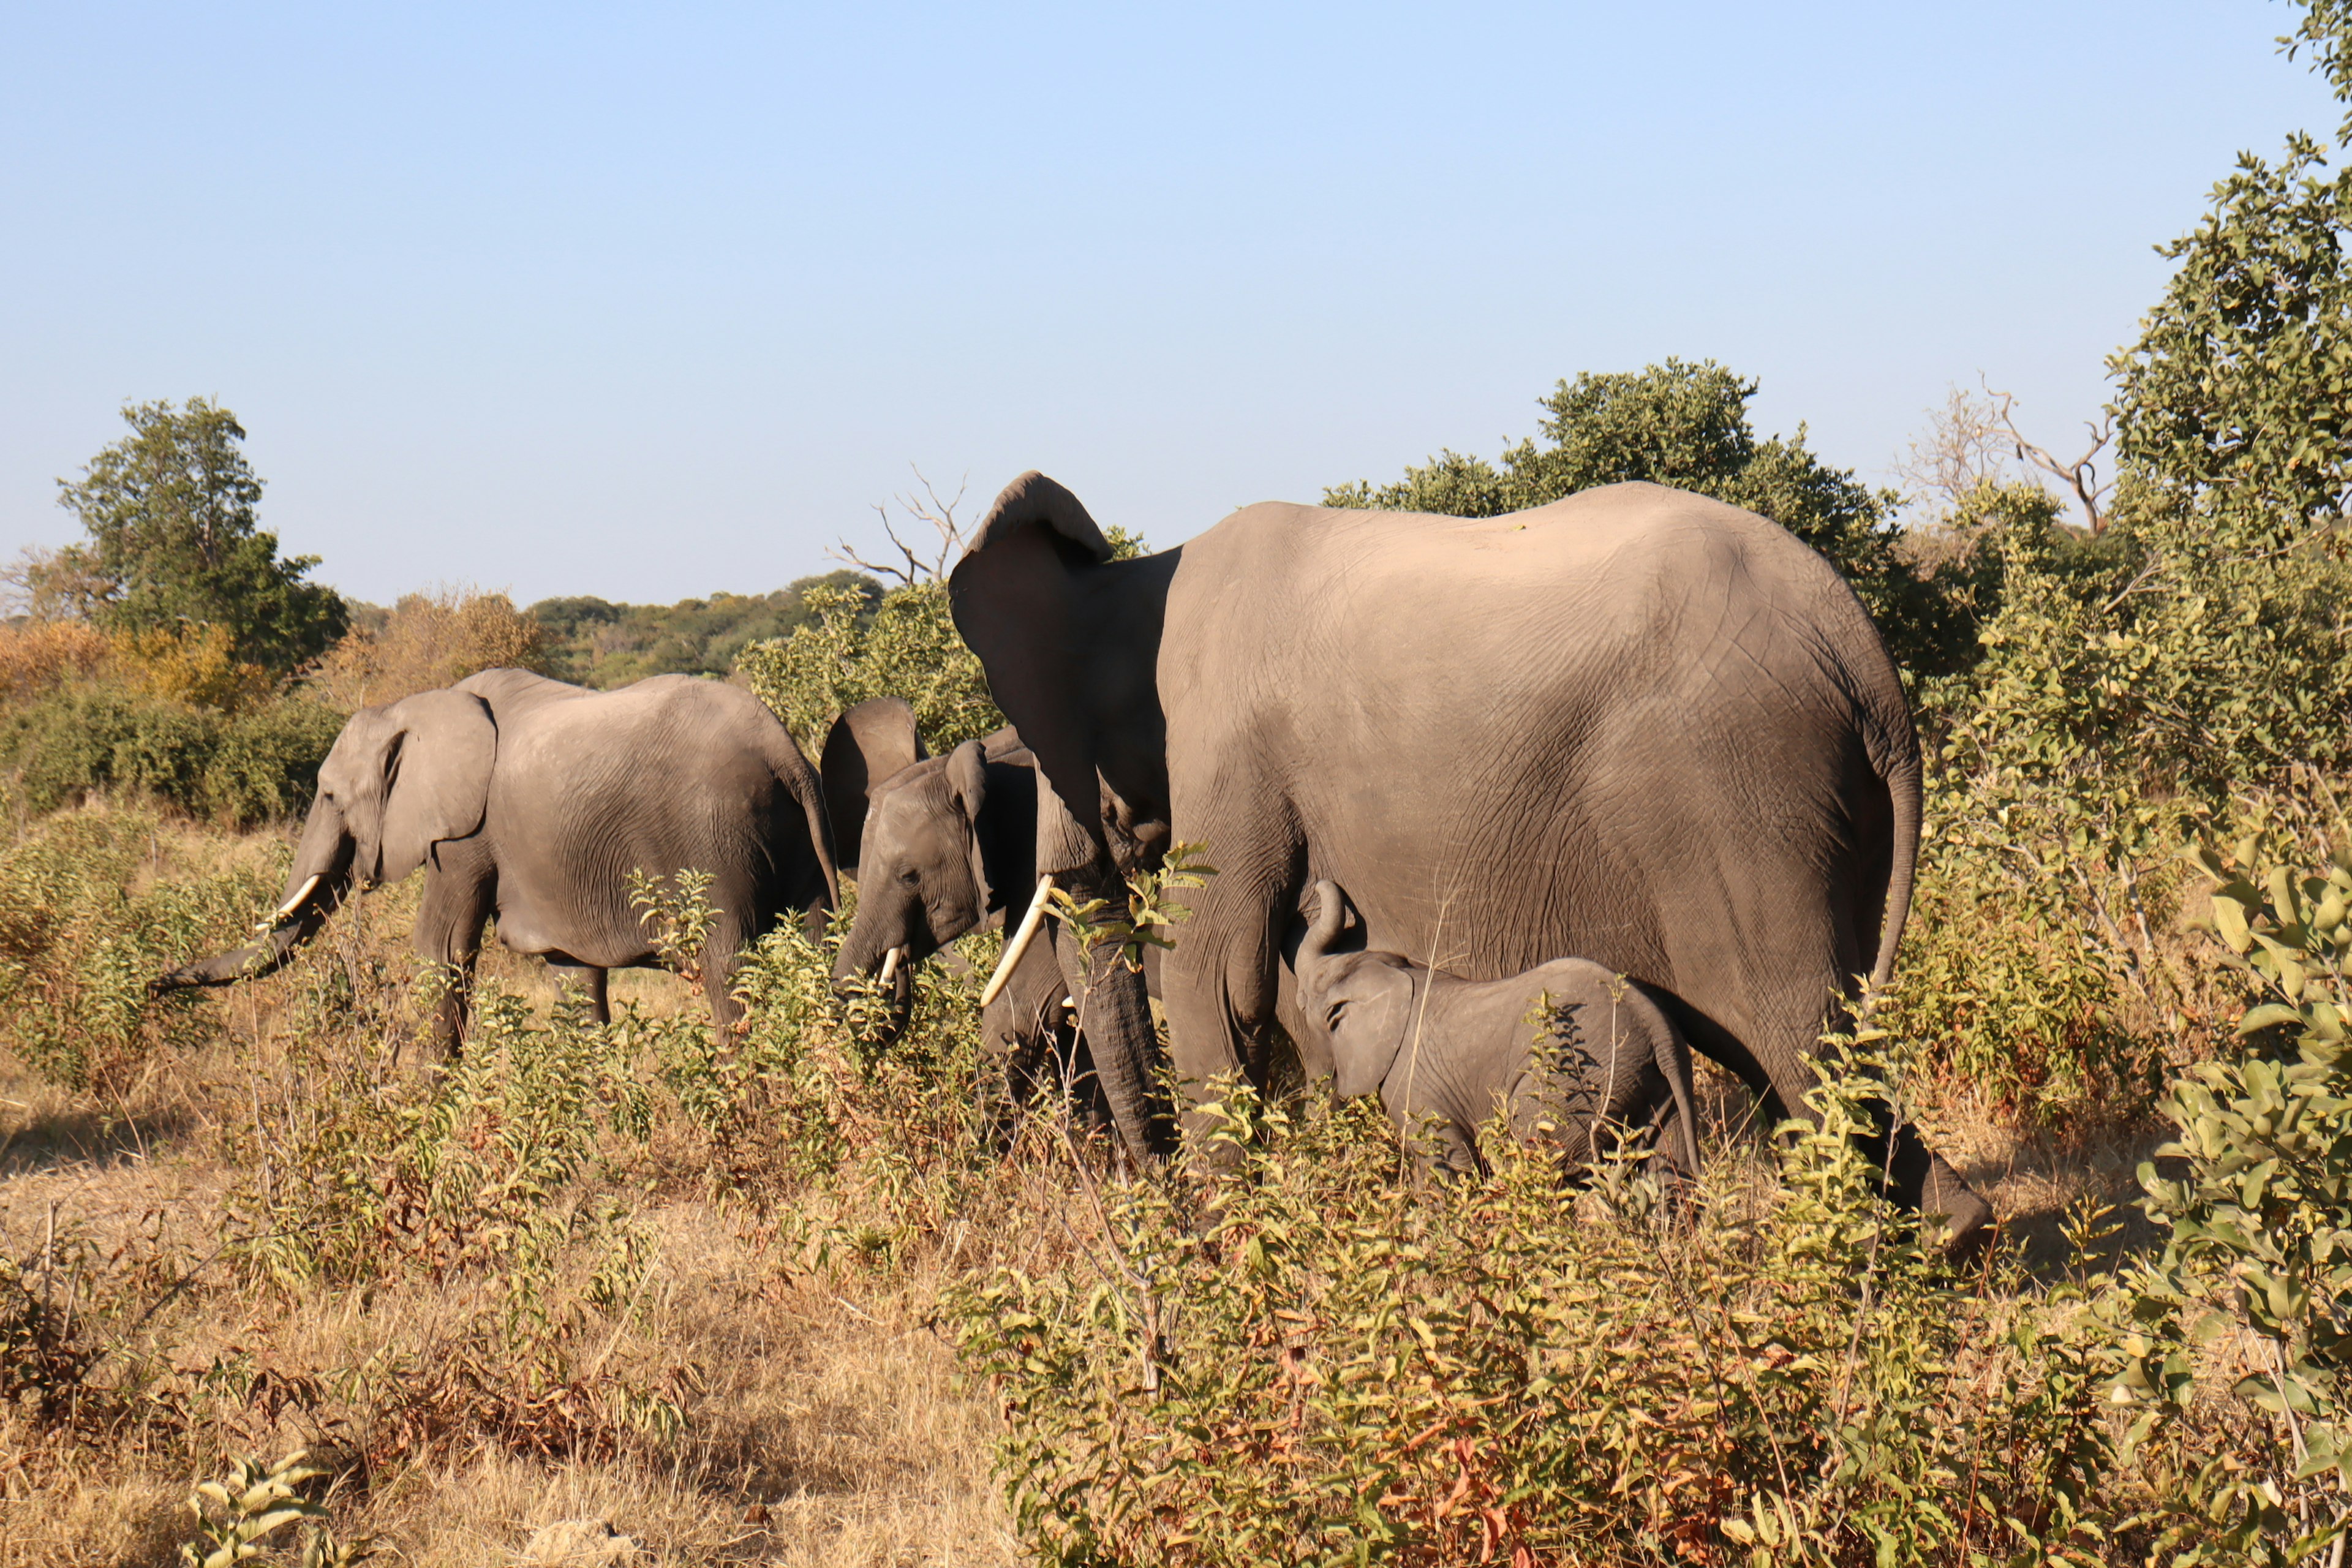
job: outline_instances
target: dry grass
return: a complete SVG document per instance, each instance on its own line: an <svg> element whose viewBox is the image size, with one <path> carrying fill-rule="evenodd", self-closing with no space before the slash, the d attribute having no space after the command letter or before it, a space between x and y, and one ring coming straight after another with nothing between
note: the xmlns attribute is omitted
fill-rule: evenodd
<svg viewBox="0 0 2352 1568"><path fill-rule="evenodd" d="M799 1271L751 1214L657 1174L692 1165L697 1151L681 1127L660 1131L636 1170L638 1218L657 1249L636 1344L690 1372L684 1433L673 1442L626 1444L610 1459L539 1460L467 1444L364 1475L347 1465L329 1500L338 1534L375 1536L383 1562L455 1566L518 1562L541 1527L573 1519L605 1523L643 1548L631 1561L670 1563L992 1564L1016 1560L991 1463L988 1406L959 1389L950 1352L925 1324L940 1260L917 1253L888 1270ZM245 1108L289 1069L282 1031L294 1008L295 979L284 976L208 995L221 1037L204 1051L155 1063L128 1089L96 1100L50 1088L0 1051L0 1258L99 1273L146 1314L110 1353L169 1369L173 1390L198 1386L207 1367L231 1367L293 1389L387 1351L425 1354L481 1303L480 1279L404 1274L362 1289L322 1289L296 1302L239 1286L218 1258L225 1196L243 1173L229 1157ZM351 1407L334 1399L231 1398L215 1392L76 1441L0 1405L0 1565L170 1564L187 1536L189 1489L232 1453L272 1458L298 1446L332 1456L352 1436L320 1414ZM353 941L400 965L412 889L375 895ZM687 985L665 973L615 975L614 998L662 1014L691 1005ZM483 973L547 1007L553 996L538 963L492 949ZM188 843L161 847L200 858L258 851L188 832ZM198 1412L196 1423L170 1430L171 1409Z"/></svg>
<svg viewBox="0 0 2352 1568"><path fill-rule="evenodd" d="M116 1415L96 1440L71 1441L0 1405L0 1564L167 1564L186 1538L188 1489L237 1454L268 1458L305 1446L341 1466L329 1502L339 1534L375 1537L385 1562L451 1565L605 1559L526 1552L550 1526L582 1521L648 1563L983 1564L1022 1562L991 1465L995 1417L986 1395L961 1386L952 1353L929 1323L940 1285L954 1272L1007 1260L1034 1268L1091 1222L1047 1212L1071 1195L1044 1166L1008 1168L971 1214L877 1264L810 1268L747 1203L709 1194L703 1147L687 1126L667 1124L601 1180L627 1192L655 1252L640 1323L609 1349L675 1370L685 1430L672 1440L621 1443L612 1458L535 1458L462 1441L370 1466L352 1459L364 1399L318 1394L318 1384L389 1353L430 1358L487 1300L480 1275L397 1272L362 1287L318 1289L297 1300L240 1284L218 1256L245 1129L290 1071L302 981L299 970L206 997L218 1034L203 1050L159 1056L128 1086L92 1098L49 1088L0 1052L0 1257L102 1271L137 1320L109 1353L161 1370L173 1394L152 1411ZM2062 1268L2059 1215L2084 1194L2123 1196L2148 1142L2114 1135L2077 1150L2013 1131L1998 1116L1948 1100L1932 1108L1937 1138L2039 1263ZM337 922L307 965L381 963L401 975L415 888L383 889ZM266 857L271 842L166 826L142 877ZM695 993L676 976L635 972L614 976L614 1000L658 1016L694 1009ZM1745 1094L1727 1076L1703 1067L1705 1117L1717 1142L1754 1136ZM482 977L526 997L543 1018L554 1001L542 966L492 946ZM212 1368L245 1380L192 1399Z"/></svg>

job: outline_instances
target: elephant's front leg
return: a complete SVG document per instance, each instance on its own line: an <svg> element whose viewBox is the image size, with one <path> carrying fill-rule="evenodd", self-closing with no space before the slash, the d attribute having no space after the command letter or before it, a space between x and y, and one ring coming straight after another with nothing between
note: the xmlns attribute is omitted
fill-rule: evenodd
<svg viewBox="0 0 2352 1568"><path fill-rule="evenodd" d="M1199 1137L1210 1129L1210 1121L1192 1109L1207 1097L1210 1082L1221 1075L1241 1071L1261 1090L1266 1088L1278 1007L1279 928L1286 907L1262 890L1253 892L1245 877L1228 883L1223 874L1194 898L1193 914L1174 931L1175 947L1164 962L1164 998L1178 1089L1186 1106L1182 1123L1189 1136Z"/></svg>
<svg viewBox="0 0 2352 1568"><path fill-rule="evenodd" d="M446 846L440 865L426 870L424 892L412 939L415 950L438 970L441 983L428 1037L428 1047L441 1061L457 1056L467 1026L477 963L484 928L496 906L496 871L486 852Z"/></svg>

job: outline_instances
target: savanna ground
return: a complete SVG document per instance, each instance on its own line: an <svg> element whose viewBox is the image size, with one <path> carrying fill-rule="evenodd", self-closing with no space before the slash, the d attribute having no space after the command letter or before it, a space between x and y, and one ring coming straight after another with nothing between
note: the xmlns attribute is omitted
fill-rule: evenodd
<svg viewBox="0 0 2352 1568"><path fill-rule="evenodd" d="M1812 1324L1769 1323L1761 1367L1878 1337L1853 1270L1906 1243L1853 1193L1793 1230L1864 1247L1831 1255L1826 1297L1784 1256L1746 1261L1709 1247L1782 1222L1783 1186L1736 1085L1706 1084L1714 1157L1693 1226L1625 1166L1567 1208L1541 1169L1503 1170L1482 1194L1427 1189L1370 1120L1269 1105L1238 1109L1267 1159L1235 1189L1138 1186L1047 1108L1034 1109L1000 1155L982 1116L971 1012L993 937L972 938L974 973L928 966L908 1039L878 1052L870 1011L826 996L824 955L793 935L773 939L748 979L754 1017L744 1037L714 1050L696 992L673 973L617 975L609 1031L574 1018L535 962L487 951L477 1033L459 1069L420 1063L415 1036L433 984L404 946L414 884L356 900L288 971L231 990L151 1002L139 984L188 951L229 945L272 900L290 842L285 829L237 835L145 805L106 801L16 822L0 864L8 989L0 1069L0 1563L165 1564L196 1537L190 1489L243 1458L309 1449L324 1553L362 1542L383 1561L858 1563L1266 1560L1269 1545L1194 1543L1150 1510L1059 1531L1003 1481L1066 1461L1150 1475L1127 1444L1076 1439L1159 1375L1125 1363L1129 1319L1099 1315L1124 1276L1194 1329L1157 1327L1141 1359L1181 1381L1188 1350L1266 1361L1272 1381L1199 1391L1244 1440L1196 1477L1205 1511L1235 1501L1276 1519L1299 1502L1229 1496L1262 1397L1310 1363L1300 1333L1254 1343L1255 1305L1217 1302L1215 1280L1255 1255L1156 1256L1168 1236L1284 1237L1323 1276L1375 1232L1375 1258L1455 1204L1501 1204L1483 1241L1523 1260L1530 1245L1621 1283L1608 1235L1681 1256L1684 1285L1727 1311L1758 1288ZM1924 1253L1887 1285L2013 1321L2054 1310L2049 1290L2083 1273L2084 1215L2128 1194L2157 1134L2145 1120L2061 1139L1948 1084L1926 1108L1941 1143L1995 1202L2011 1242L2001 1263L1939 1284ZM1495 1492L1469 1538L1393 1475L1367 1494L1421 1530L1392 1562L1729 1561L1748 1504L1729 1464L1700 1484L1620 1435L1606 1439L1663 1502L1584 1531ZM1437 1320L1463 1259L1437 1258L1383 1285L1398 1311ZM1714 1356L1688 1343L1626 1342L1617 1369ZM1297 1559L1347 1560L1345 1517L1297 1536ZM1007 1343L1047 1299L1076 1342ZM1592 1325L1539 1312L1517 1331L1522 1351ZM691 949L692 890L647 904ZM1614 1327L1633 1336L1684 1315L1662 1298ZM1334 1215L1329 1236L1294 1236L1300 1205ZM1295 1479L1339 1496L1356 1489L1316 1463ZM2093 1251L2154 1240L2139 1218ZM308 1521L266 1539L291 1563ZM1468 1458L1448 1461L1440 1493L1470 1484ZM1636 1386L1591 1403L1621 1413L1648 1396ZM1064 1514L1118 1511L1104 1488ZM1362 1447L1392 1468L1402 1432ZM1832 1378L1798 1400L1818 1421Z"/></svg>

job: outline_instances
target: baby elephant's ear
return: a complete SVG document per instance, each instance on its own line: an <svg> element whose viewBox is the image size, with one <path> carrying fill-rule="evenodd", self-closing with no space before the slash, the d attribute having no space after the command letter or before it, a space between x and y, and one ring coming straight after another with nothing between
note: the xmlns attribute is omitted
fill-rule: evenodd
<svg viewBox="0 0 2352 1568"><path fill-rule="evenodd" d="M1340 978L1321 993L1322 1023L1328 1037L1335 1072L1334 1092L1343 1099L1377 1092L1390 1075L1415 1024L1414 988L1409 971L1396 965L1360 956L1347 962Z"/></svg>

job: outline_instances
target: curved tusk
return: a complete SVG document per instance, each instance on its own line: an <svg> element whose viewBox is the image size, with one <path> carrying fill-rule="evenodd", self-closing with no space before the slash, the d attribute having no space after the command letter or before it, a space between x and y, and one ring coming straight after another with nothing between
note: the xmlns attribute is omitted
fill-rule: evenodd
<svg viewBox="0 0 2352 1568"><path fill-rule="evenodd" d="M257 935L268 936L304 904L321 879L320 874L313 874L298 889L296 892L254 928Z"/></svg>
<svg viewBox="0 0 2352 1568"><path fill-rule="evenodd" d="M1005 945L1003 955L982 994L981 1005L983 1008L992 1003L1005 985L1014 967L1024 954L1044 918L1054 884L1051 874L1042 877L1029 906L1014 935Z"/></svg>
<svg viewBox="0 0 2352 1568"><path fill-rule="evenodd" d="M887 951L879 973L877 984L884 986L889 985L892 982L905 949L900 946L895 946Z"/></svg>
<svg viewBox="0 0 2352 1568"><path fill-rule="evenodd" d="M321 879L321 875L314 873L276 910L275 919L281 920L295 913L308 900Z"/></svg>

